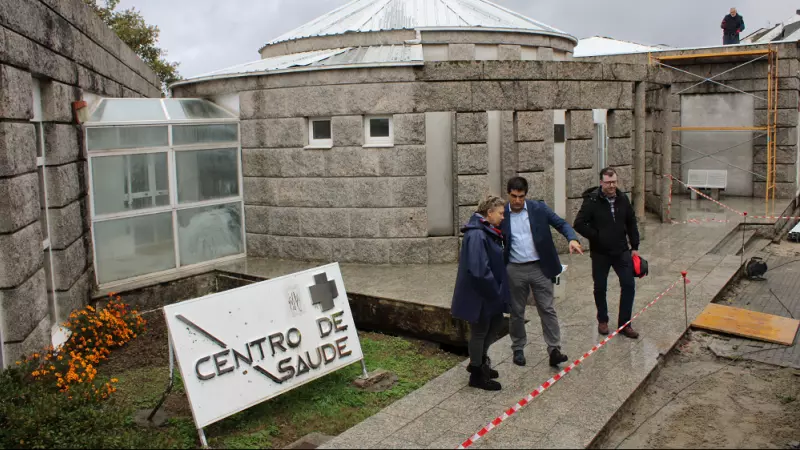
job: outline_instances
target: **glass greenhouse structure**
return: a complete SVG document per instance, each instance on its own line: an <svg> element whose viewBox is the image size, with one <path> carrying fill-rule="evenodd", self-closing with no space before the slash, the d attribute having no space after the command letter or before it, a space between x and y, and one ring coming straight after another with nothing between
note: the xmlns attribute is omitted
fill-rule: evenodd
<svg viewBox="0 0 800 450"><path fill-rule="evenodd" d="M245 253L240 143L238 117L205 99L101 99L85 124L85 142L89 165L91 226L97 283L102 287L139 278L181 271L196 266L240 257Z"/></svg>

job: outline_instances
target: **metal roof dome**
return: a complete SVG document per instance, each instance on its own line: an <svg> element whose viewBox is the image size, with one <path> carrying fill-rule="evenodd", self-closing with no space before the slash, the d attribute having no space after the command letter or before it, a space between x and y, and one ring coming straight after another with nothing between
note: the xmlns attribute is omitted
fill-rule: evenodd
<svg viewBox="0 0 800 450"><path fill-rule="evenodd" d="M562 31L497 5L487 0L355 0L268 42L264 47L283 42L312 37L342 34L350 32L373 32L408 29L440 29L469 28L523 31L564 36L577 42L575 38Z"/></svg>

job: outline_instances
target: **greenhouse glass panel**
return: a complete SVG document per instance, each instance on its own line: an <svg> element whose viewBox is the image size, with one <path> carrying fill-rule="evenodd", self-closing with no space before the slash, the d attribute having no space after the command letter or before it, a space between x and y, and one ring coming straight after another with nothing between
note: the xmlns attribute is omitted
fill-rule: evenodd
<svg viewBox="0 0 800 450"><path fill-rule="evenodd" d="M178 230L181 265L190 265L238 254L245 252L242 237L242 219L241 202L211 206L182 210L178 211Z"/></svg>
<svg viewBox="0 0 800 450"><path fill-rule="evenodd" d="M208 101L200 99L164 99L166 108L171 120L196 120L219 119L233 119L237 117Z"/></svg>
<svg viewBox="0 0 800 450"><path fill-rule="evenodd" d="M98 157L92 159L92 182L93 186L95 215L101 215L170 205L167 157L167 153L144 154Z"/></svg>
<svg viewBox="0 0 800 450"><path fill-rule="evenodd" d="M87 128L87 146L89 151L121 150L135 148L165 147L169 145L168 140L168 126L145 126L143 127L119 127Z"/></svg>
<svg viewBox="0 0 800 450"><path fill-rule="evenodd" d="M239 196L238 149L215 149L213 150L187 151L176 152L177 190L179 203L195 202Z"/></svg>
<svg viewBox="0 0 800 450"><path fill-rule="evenodd" d="M230 142L238 142L238 124L216 124L214 125L177 125L173 126L173 145L188 145L209 143Z"/></svg>
<svg viewBox="0 0 800 450"><path fill-rule="evenodd" d="M90 118L89 122L125 122L158 121L165 121L166 117L163 110L160 99L104 99L100 103Z"/></svg>
<svg viewBox="0 0 800 450"><path fill-rule="evenodd" d="M176 262L172 224L172 213L169 212L94 223L95 233L96 268L100 284L176 268Z"/></svg>

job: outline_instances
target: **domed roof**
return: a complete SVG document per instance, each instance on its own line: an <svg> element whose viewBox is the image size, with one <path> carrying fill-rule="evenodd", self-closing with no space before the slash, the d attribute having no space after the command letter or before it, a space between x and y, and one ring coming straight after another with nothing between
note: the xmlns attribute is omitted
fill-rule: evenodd
<svg viewBox="0 0 800 450"><path fill-rule="evenodd" d="M575 40L565 32L504 8L487 0L355 0L339 8L278 37L267 43L265 47L277 43L310 37L343 34L349 32L372 32L407 29L433 29L478 28L497 30L509 30L561 35Z"/></svg>

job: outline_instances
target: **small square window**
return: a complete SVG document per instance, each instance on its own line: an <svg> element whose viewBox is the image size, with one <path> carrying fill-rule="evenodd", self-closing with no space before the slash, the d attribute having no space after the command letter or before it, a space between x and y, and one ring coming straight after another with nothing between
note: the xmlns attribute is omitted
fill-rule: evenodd
<svg viewBox="0 0 800 450"><path fill-rule="evenodd" d="M393 146L393 127L392 118L388 116L386 117L367 117L365 120L365 146Z"/></svg>
<svg viewBox="0 0 800 450"><path fill-rule="evenodd" d="M333 146L332 139L332 133L331 120L328 118L318 118L314 119L309 119L309 143L308 148L330 148Z"/></svg>

